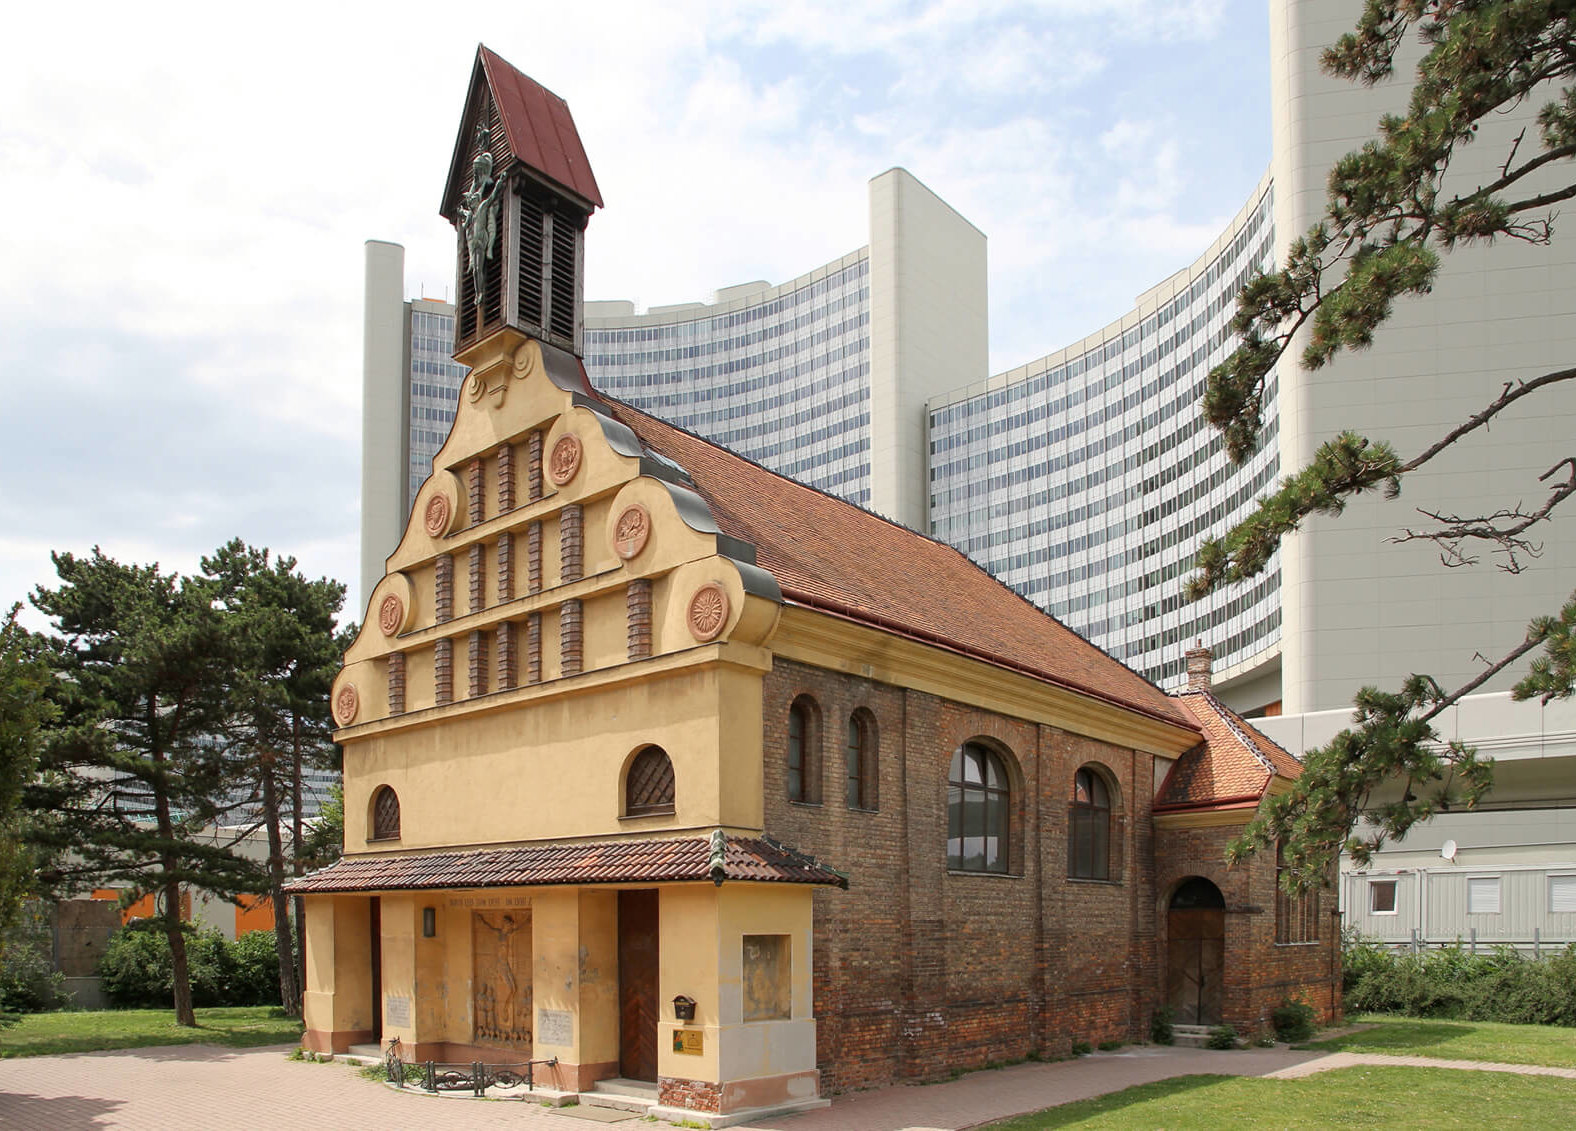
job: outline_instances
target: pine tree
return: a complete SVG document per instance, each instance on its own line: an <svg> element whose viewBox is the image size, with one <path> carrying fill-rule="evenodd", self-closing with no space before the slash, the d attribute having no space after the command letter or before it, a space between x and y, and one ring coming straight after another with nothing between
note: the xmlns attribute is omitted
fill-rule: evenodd
<svg viewBox="0 0 1576 1131"><path fill-rule="evenodd" d="M42 741L42 728L53 718L53 706L45 696L49 683L49 669L37 658L38 644L18 623L19 606L14 606L0 625L0 943L23 898L32 891L34 859L22 840L22 790L34 777Z"/></svg>
<svg viewBox="0 0 1576 1131"><path fill-rule="evenodd" d="M34 591L33 604L54 622L44 655L54 674L51 692L60 715L43 742L37 780L25 791L30 842L51 859L37 877L45 887L64 894L91 884L105 884L155 896L157 912L152 925L167 936L173 961L174 1009L178 1024L195 1026L182 915L182 888L201 887L227 898L256 888L255 869L209 833L223 821L230 792L230 768L220 735L227 718L232 652L210 583L161 572L157 566L127 566L105 556L96 547L88 559L61 552L52 556L61 585Z"/></svg>
<svg viewBox="0 0 1576 1131"><path fill-rule="evenodd" d="M235 665L229 680L230 710L224 733L257 808L269 848L264 881L275 915L275 943L279 959L282 1003L289 1014L299 1015L300 999L295 931L283 887L288 874L302 874L307 834L304 824L303 774L306 769L335 766L337 747L332 743L329 693L344 647L335 634L335 621L346 593L343 584L324 578L309 580L297 571L294 557L271 558L269 550L250 547L237 538L202 562L203 575L212 584L223 615Z"/></svg>
<svg viewBox="0 0 1576 1131"><path fill-rule="evenodd" d="M1459 245L1507 239L1540 245L1550 242L1558 203L1576 196L1569 164L1576 151L1576 61L1576 2L1554 0L1367 0L1357 27L1323 53L1323 67L1333 75L1370 85L1393 77L1397 50L1414 35L1424 46L1406 112L1381 119L1377 138L1337 162L1331 171L1325 216L1290 246L1284 267L1251 279L1240 292L1233 326L1242 344L1210 374L1203 410L1238 463L1252 454L1260 435L1268 377L1295 345L1301 365L1317 370L1343 351L1369 346L1401 296L1428 294L1444 256ZM1542 645L1514 693L1518 698L1569 696L1576 667L1575 594L1559 613L1533 621L1523 642L1465 685L1447 691L1425 676L1413 676L1397 694L1366 688L1358 695L1355 724L1321 750L1311 751L1295 791L1273 800L1232 847L1234 859L1281 842L1291 887L1322 883L1343 848L1362 864L1379 845L1444 808L1475 805L1492 785L1491 765L1460 744L1439 745L1430 721L1449 706ZM1395 497L1409 475L1493 421L1509 406L1576 378L1576 367L1508 383L1479 410L1414 457L1404 458L1383 440L1345 431L1322 445L1309 465L1287 476L1244 522L1200 547L1187 595L1194 598L1260 573L1283 538L1312 514L1338 515L1353 496L1373 489ZM1430 528L1405 531L1398 540L1432 540L1448 565L1470 565L1486 550L1513 572L1536 550L1534 529L1576 490L1576 460L1566 459L1545 473L1543 503L1477 515L1430 514ZM1517 135L1493 181L1464 188L1449 178L1453 157L1476 138L1481 123L1530 101L1540 105L1535 136ZM1398 779L1407 783L1402 801L1371 806L1372 790ZM1359 816L1375 828L1365 841L1350 837Z"/></svg>

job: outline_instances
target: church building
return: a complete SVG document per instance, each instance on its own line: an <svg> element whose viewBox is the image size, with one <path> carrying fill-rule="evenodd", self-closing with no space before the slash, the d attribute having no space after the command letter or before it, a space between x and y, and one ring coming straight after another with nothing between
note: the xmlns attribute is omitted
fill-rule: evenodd
<svg viewBox="0 0 1576 1131"><path fill-rule="evenodd" d="M345 856L292 886L306 906L306 1047L325 1052L398 1036L407 1060L555 1062L538 1080L573 1093L614 1077L648 1084L657 1115L729 1117L815 1105L834 1093L1030 1056L1066 1056L1077 1043L1146 1040L1154 1012L1170 1006L1177 1020L1262 1032L1275 1005L1301 999L1327 1020L1341 1010L1334 900L1280 894L1273 855L1226 868L1224 845L1300 767L1208 693L1208 651L1189 654L1197 675L1188 692L1169 697L939 542L785 477L592 390L580 360L583 234L601 197L566 104L483 47L478 55L442 206L459 234L456 360L471 369L454 421L332 691L344 758Z"/></svg>

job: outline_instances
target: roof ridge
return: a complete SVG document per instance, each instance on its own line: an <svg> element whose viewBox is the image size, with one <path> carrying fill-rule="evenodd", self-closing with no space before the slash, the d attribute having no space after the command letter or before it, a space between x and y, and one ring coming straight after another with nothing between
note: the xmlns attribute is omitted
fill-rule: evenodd
<svg viewBox="0 0 1576 1131"><path fill-rule="evenodd" d="M1247 725L1245 721L1217 698L1210 690L1189 688L1179 692L1178 696L1191 694L1201 696L1208 702L1239 741L1269 773L1272 777L1280 775L1273 762L1243 728Z"/></svg>

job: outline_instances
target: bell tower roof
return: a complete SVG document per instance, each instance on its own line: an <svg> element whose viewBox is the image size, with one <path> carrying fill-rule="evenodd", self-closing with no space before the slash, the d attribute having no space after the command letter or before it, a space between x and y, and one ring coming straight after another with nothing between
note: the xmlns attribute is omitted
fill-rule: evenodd
<svg viewBox="0 0 1576 1131"><path fill-rule="evenodd" d="M439 212L453 223L469 178L474 137L479 124L501 129L502 138L494 136L495 174L501 177L512 168L520 167L556 191L569 197L586 213L604 205L597 184L567 103L484 46L479 45L441 206Z"/></svg>

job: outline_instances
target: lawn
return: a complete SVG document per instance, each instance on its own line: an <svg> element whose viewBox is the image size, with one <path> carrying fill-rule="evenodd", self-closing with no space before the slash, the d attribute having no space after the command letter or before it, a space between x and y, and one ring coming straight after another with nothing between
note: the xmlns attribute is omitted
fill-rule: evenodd
<svg viewBox="0 0 1576 1131"><path fill-rule="evenodd" d="M0 1031L0 1057L16 1057L196 1043L241 1048L298 1041L302 1030L300 1021L285 1016L278 1007L197 1008L197 1029L178 1027L171 1010L136 1009L97 1011L53 1012L23 1015L14 1027Z"/></svg>
<svg viewBox="0 0 1576 1131"><path fill-rule="evenodd" d="M1308 1048L1331 1052L1373 1053L1564 1067L1576 1067L1576 1028L1408 1018L1359 1014L1348 1019L1354 1023L1371 1023L1377 1027L1360 1032L1309 1044Z"/></svg>
<svg viewBox="0 0 1576 1131"><path fill-rule="evenodd" d="M1024 1131L1068 1127L1218 1131L1240 1128L1327 1128L1339 1126L1384 1127L1388 1131L1411 1128L1498 1127L1569 1129L1576 1106L1576 1080L1463 1070L1392 1067L1354 1067L1295 1080L1275 1080L1207 1075L1181 1077L990 1124L997 1131Z"/></svg>

